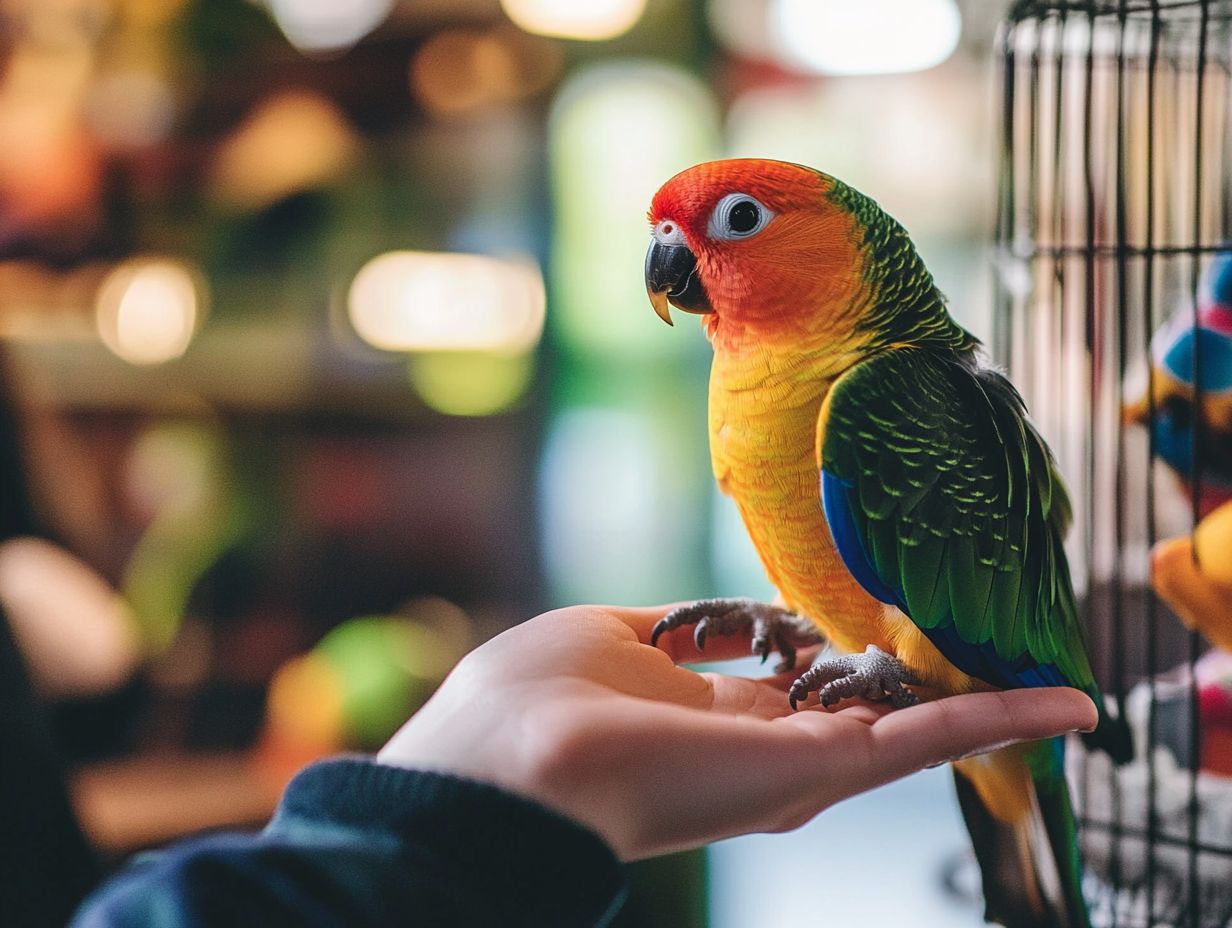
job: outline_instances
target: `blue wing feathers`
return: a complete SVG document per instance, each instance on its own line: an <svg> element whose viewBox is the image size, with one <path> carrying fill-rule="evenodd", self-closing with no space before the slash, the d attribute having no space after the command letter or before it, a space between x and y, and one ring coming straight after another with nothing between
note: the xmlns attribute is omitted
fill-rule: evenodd
<svg viewBox="0 0 1232 928"><path fill-rule="evenodd" d="M846 567L863 589L878 600L904 608L902 594L885 584L878 575L869 557L856 525L850 496L852 486L823 469L821 473L821 483L823 511L834 543Z"/></svg>
<svg viewBox="0 0 1232 928"><path fill-rule="evenodd" d="M1013 663L997 656L992 640L977 645L961 640L955 625L951 622L933 629L922 629L923 633L953 665L965 673L1002 688L1044 687L1070 685L1054 664L1038 664L1029 658Z"/></svg>

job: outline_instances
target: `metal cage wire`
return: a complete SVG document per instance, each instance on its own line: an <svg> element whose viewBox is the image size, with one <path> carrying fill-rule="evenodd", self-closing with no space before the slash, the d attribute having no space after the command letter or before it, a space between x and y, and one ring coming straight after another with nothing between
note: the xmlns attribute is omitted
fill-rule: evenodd
<svg viewBox="0 0 1232 928"><path fill-rule="evenodd" d="M1188 490L1158 463L1152 429L1126 423L1123 409L1141 389L1155 413L1151 340L1163 324L1194 306L1211 257L1232 247L1232 3L1228 0L1104 0L1100 2L1017 2L998 36L1003 95L996 245L996 307L993 352L1022 391L1036 422L1052 445L1074 500L1074 523L1067 544L1077 592L1088 623L1097 675L1105 689L1123 697L1137 683L1144 694L1143 757L1154 758L1164 745L1181 757L1181 785L1164 781L1163 768L1151 761L1132 773L1084 756L1077 765L1077 793L1093 917L1100 926L1232 926L1232 861L1232 829L1211 828L1205 776L1198 773L1197 685L1190 670L1207 645L1187 630L1150 591L1150 550L1159 539L1193 531L1202 504L1201 416L1194 416L1196 452ZM1161 676L1170 672L1183 682L1165 697ZM1200 339L1194 338L1195 382L1201 384ZM1169 790L1183 789L1183 800L1166 801ZM1135 776L1140 796L1127 785Z"/></svg>

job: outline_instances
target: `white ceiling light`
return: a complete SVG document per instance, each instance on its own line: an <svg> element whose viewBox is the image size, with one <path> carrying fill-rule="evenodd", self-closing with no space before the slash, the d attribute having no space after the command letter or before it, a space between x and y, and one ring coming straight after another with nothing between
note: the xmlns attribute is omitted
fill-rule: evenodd
<svg viewBox="0 0 1232 928"><path fill-rule="evenodd" d="M385 20L393 4L393 0L267 0L271 12L279 27L290 42L302 51L310 53L325 53L341 51L351 47Z"/></svg>
<svg viewBox="0 0 1232 928"><path fill-rule="evenodd" d="M527 32L556 37L596 41L614 38L628 31L641 18L647 0L555 0L500 0L505 12L513 22Z"/></svg>
<svg viewBox="0 0 1232 928"><path fill-rule="evenodd" d="M946 60L956 48L961 32L961 17L955 0L783 0L772 0L769 10L771 35L777 50L788 65L817 73L843 75L897 73L928 69Z"/></svg>
<svg viewBox="0 0 1232 928"><path fill-rule="evenodd" d="M523 351L535 346L542 332L545 309L545 293L541 271L533 261L500 259L477 255L399 251L377 256L361 269L351 285L348 301L349 316L356 331L368 344L387 350L416 351L442 350Z"/></svg>

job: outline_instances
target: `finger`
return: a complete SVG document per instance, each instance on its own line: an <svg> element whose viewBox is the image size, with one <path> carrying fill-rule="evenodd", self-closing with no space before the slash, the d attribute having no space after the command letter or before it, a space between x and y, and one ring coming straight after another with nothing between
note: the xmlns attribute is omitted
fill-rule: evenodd
<svg viewBox="0 0 1232 928"><path fill-rule="evenodd" d="M773 719L789 715L793 711L782 688L769 685L766 681L719 673L708 672L700 675L711 684L712 702L708 709L713 712L736 715L747 715L762 719Z"/></svg>
<svg viewBox="0 0 1232 928"><path fill-rule="evenodd" d="M1069 686L969 694L946 698L890 713L875 721L870 729L873 737L872 765L886 781L922 768L1017 742L1042 739L1070 732L1093 729L1098 720L1094 705L1085 694Z"/></svg>
<svg viewBox="0 0 1232 928"><path fill-rule="evenodd" d="M694 626L684 626L661 633L655 645L670 656L675 663L717 662L748 657L752 652L752 639L750 634L716 635L707 638L704 650L698 650L694 640ZM686 602L652 607L636 607L602 606L595 607L618 619L630 627L642 643L649 645L655 624L673 609L691 604Z"/></svg>
<svg viewBox="0 0 1232 928"><path fill-rule="evenodd" d="M893 712L897 711L888 700L874 701L859 697L844 700L838 707L823 707L818 703L810 707L807 711L826 713L844 718L858 721L871 726L879 719Z"/></svg>

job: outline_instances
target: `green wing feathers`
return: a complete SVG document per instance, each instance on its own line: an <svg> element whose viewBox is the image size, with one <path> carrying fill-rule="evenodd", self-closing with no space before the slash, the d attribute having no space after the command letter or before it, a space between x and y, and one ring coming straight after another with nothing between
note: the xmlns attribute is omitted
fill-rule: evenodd
<svg viewBox="0 0 1232 928"><path fill-rule="evenodd" d="M861 552L887 592L957 667L998 687L1068 683L1088 691L1094 684L1061 540L1070 520L1070 504L1047 447L1026 418L1022 401L1010 383L997 372L976 368L971 354L900 348L881 352L855 366L834 385L822 446L822 468L843 486L860 551L843 550L846 562Z"/></svg>

